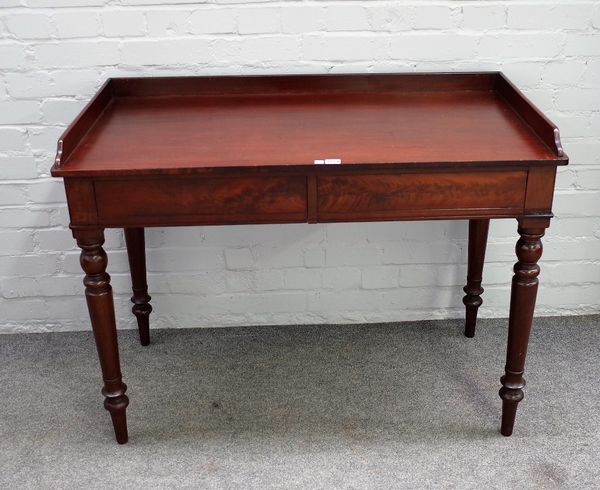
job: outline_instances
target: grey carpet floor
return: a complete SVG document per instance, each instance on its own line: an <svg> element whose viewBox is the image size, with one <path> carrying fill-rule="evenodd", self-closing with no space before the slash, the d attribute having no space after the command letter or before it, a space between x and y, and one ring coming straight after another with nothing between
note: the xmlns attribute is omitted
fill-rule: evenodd
<svg viewBox="0 0 600 490"><path fill-rule="evenodd" d="M500 400L497 393L504 363L506 320L480 320L475 339L463 338L461 320L376 325L257 327L224 329L154 330L151 347L141 348L133 331L120 331L122 366L131 401L128 411L130 442L122 447L115 443L108 413L101 406L99 369L90 332L0 335L0 488L213 488L217 489L458 488L600 488L600 316L536 319L528 357L526 398L520 405L514 436L506 439L499 434Z"/></svg>

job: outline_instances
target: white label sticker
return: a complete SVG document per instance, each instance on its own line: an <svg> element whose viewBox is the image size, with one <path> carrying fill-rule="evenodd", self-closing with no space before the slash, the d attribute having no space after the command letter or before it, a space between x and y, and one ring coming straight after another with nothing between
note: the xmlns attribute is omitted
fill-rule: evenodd
<svg viewBox="0 0 600 490"><path fill-rule="evenodd" d="M341 159L325 159L325 164L340 164L342 163Z"/></svg>
<svg viewBox="0 0 600 490"><path fill-rule="evenodd" d="M314 164L325 164L325 160L314 160Z"/></svg>

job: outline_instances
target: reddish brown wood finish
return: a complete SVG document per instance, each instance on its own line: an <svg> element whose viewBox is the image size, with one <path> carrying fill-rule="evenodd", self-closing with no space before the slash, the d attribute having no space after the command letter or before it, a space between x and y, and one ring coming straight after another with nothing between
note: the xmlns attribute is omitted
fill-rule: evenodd
<svg viewBox="0 0 600 490"><path fill-rule="evenodd" d="M482 279L482 274L485 256L489 226L489 220L470 220L469 225L468 260L467 285L463 288L466 294L463 298L463 303L466 308L465 337L474 337L478 310L482 303L481 295L485 290L481 287Z"/></svg>
<svg viewBox="0 0 600 490"><path fill-rule="evenodd" d="M152 311L152 307L149 302L151 298L148 294L148 289L146 275L145 244L144 228L126 228L124 231L132 281L132 285L133 295L130 301L134 304L131 310L137 319L140 341L143 346L147 346L150 342L149 323L149 316Z"/></svg>
<svg viewBox="0 0 600 490"><path fill-rule="evenodd" d="M122 381L120 366L112 290L110 283L110 276L106 273L107 257L102 247L104 240L103 229L73 229L73 235L82 251L80 261L82 267L86 275L84 279L85 292L104 382L102 393L105 397L104 406L110 412L117 441L120 445L126 443L128 439L125 410L129 402L126 392L127 388Z"/></svg>
<svg viewBox="0 0 600 490"><path fill-rule="evenodd" d="M507 355L505 374L501 379L502 387L499 392L503 402L501 432L505 437L512 434L518 404L523 398L523 390L525 383L523 375L528 343L534 311L538 285L538 277L540 269L537 263L542 254L542 245L541 238L544 234L546 228L538 225L528 226L527 221L523 220L520 224L518 231L521 237L517 242L516 251L518 261L515 265L512 283L509 324Z"/></svg>
<svg viewBox="0 0 600 490"><path fill-rule="evenodd" d="M61 137L51 175L64 177L73 234L81 247L87 299L104 379L105 407L110 411L118 442L127 441L125 411L128 401L121 378L112 295L102 243L104 227L124 227L132 275L134 312L139 322L141 344L148 344L150 307L146 281L143 227L152 226L431 219L470 219L469 266L465 300L467 316L465 333L472 336L481 299L481 275L489 219L513 217L521 221L512 294L506 372L502 382L503 415L502 434L510 435L524 384L522 375L537 286L537 261L541 253L540 237L550 222L556 167L569 162L561 147L557 128L500 73L434 74L154 78L110 79ZM340 165L315 165L314 160L340 158Z"/></svg>
<svg viewBox="0 0 600 490"><path fill-rule="evenodd" d="M59 154L52 174L57 176L112 175L205 172L216 168L295 167L312 166L315 159L341 158L345 165L398 164L477 162L481 165L502 162L567 163L562 151L546 137L556 129L499 73L432 74L236 77L204 77L161 79L111 79L82 116L61 137Z"/></svg>
<svg viewBox="0 0 600 490"><path fill-rule="evenodd" d="M99 223L106 224L133 225L143 223L147 225L168 223L173 224L215 224L266 223L275 221L292 222L306 222L307 204L306 178L298 176L231 178L233 177L206 178L208 177L191 177L185 178L172 178L168 180L155 178L128 180L98 180L95 185L96 198ZM153 199L140 199L141 192Z"/></svg>
<svg viewBox="0 0 600 490"><path fill-rule="evenodd" d="M439 217L467 213L471 215L481 214L511 215L522 212L525 196L527 173L521 170L508 171L459 173L455 172L413 173L394 175L385 174L371 175L319 177L317 187L319 221L332 221L349 218L355 220L400 219L417 215L421 217Z"/></svg>

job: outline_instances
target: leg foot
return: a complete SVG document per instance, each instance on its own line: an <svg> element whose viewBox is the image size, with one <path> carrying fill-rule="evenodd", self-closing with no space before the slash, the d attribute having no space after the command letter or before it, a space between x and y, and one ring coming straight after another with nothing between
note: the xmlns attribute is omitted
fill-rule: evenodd
<svg viewBox="0 0 600 490"><path fill-rule="evenodd" d="M102 393L105 397L104 406L110 413L117 441L121 444L127 442L126 408L129 402L126 392L127 388L122 381L120 366L112 290L110 283L110 276L106 273L107 257L102 247L104 240L103 229L73 229L73 234L82 250L80 260L81 265L85 273L84 281L86 297L104 382Z"/></svg>
<svg viewBox="0 0 600 490"><path fill-rule="evenodd" d="M126 385L122 383L123 390L118 389L113 393L107 393L106 388L101 391L105 397L104 407L109 411L111 418L117 442L120 444L125 444L128 440L128 436L126 416L126 408L129 402L128 398L125 394L126 389Z"/></svg>
<svg viewBox="0 0 600 490"><path fill-rule="evenodd" d="M466 308L465 337L474 337L478 310L482 303L481 294L485 291L481 286L483 269L489 226L489 219L481 220L469 220L469 227L468 264L467 284L463 289L466 294L463 299L463 303Z"/></svg>
<svg viewBox="0 0 600 490"><path fill-rule="evenodd" d="M148 294L148 289L146 275L144 228L125 228L125 235L132 282L133 295L131 299L133 304L132 311L137 319L140 341L141 345L146 346L150 344L149 321L149 316L152 311L152 307L149 302L151 298Z"/></svg>
<svg viewBox="0 0 600 490"><path fill-rule="evenodd" d="M523 399L523 392L522 388L512 389L502 387L499 393L501 398L503 399L502 404L501 434L507 437L512 435L518 403ZM524 379L522 385L524 388ZM503 382L504 377L500 380Z"/></svg>
<svg viewBox="0 0 600 490"><path fill-rule="evenodd" d="M525 385L524 375L524 367L535 304L538 284L539 267L537 263L542 254L542 245L541 238L544 234L545 228L536 223L530 227L525 222L520 222L519 233L521 237L518 241L516 247L516 253L518 260L514 267L514 274L512 282L507 352L505 374L501 379L502 388L498 392L503 401L501 432L506 437L512 435L518 403L524 398L523 389Z"/></svg>

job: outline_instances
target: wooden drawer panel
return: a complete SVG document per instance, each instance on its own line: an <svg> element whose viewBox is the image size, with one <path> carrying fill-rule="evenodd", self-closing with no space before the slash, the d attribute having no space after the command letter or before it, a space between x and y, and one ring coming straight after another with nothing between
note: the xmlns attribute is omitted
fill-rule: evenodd
<svg viewBox="0 0 600 490"><path fill-rule="evenodd" d="M414 173L379 175L321 176L317 180L318 209L318 221L333 221L379 219L391 219L472 215L506 215L517 214L523 211L527 178L527 172L523 170L507 170L463 173L453 172L443 172L422 174Z"/></svg>
<svg viewBox="0 0 600 490"><path fill-rule="evenodd" d="M107 225L134 224L142 225L197 224L234 224L272 222L297 222L306 220L307 206L306 178L301 176L283 177L263 177L203 178L199 177L179 178L121 180L97 180L95 186L99 223Z"/></svg>

